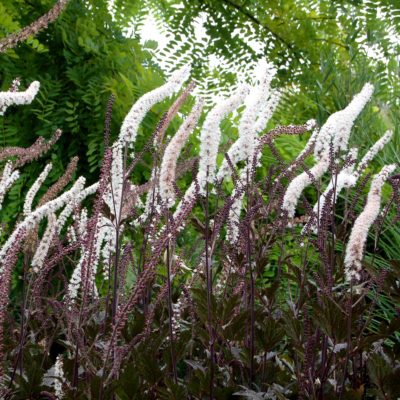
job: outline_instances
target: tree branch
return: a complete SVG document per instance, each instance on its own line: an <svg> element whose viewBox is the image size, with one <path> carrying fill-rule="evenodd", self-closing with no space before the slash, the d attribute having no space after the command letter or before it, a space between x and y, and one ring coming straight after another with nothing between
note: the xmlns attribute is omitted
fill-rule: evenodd
<svg viewBox="0 0 400 400"><path fill-rule="evenodd" d="M298 55L293 45L285 40L284 38L274 31L267 25L263 23L256 17L254 15L247 11L237 4L230 0L222 0L222 2L235 9L245 16L246 17L251 21L269 32L270 33L279 41L283 44L290 50L295 53L296 57L298 59Z"/></svg>

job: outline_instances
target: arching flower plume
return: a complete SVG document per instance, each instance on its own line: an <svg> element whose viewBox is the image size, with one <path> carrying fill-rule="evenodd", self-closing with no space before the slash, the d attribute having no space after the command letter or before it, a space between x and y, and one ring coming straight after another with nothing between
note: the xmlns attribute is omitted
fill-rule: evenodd
<svg viewBox="0 0 400 400"><path fill-rule="evenodd" d="M5 112L9 106L14 105L22 105L29 104L33 101L36 96L38 92L41 84L37 81L33 81L25 91L21 92L15 91L13 90L4 92L0 92L0 115L4 115Z"/></svg>
<svg viewBox="0 0 400 400"><path fill-rule="evenodd" d="M208 114L203 125L200 136L200 153L199 172L197 176L200 188L200 193L204 194L206 182L213 183L215 176L219 144L221 135L220 124L223 119L240 105L241 105L245 97L249 92L248 86L241 86L233 95L215 106Z"/></svg>
<svg viewBox="0 0 400 400"><path fill-rule="evenodd" d="M357 178L361 175L368 166L369 164L380 150L390 141L393 136L393 131L389 130L385 132L385 133L369 150L364 156L358 164L356 170L355 169L355 174Z"/></svg>
<svg viewBox="0 0 400 400"><path fill-rule="evenodd" d="M354 175L355 162L359 151L355 148L349 150L349 154L347 160L347 165L340 171L338 175L332 176L330 181L325 190L320 196L318 200L315 204L313 208L313 212L317 217L315 218L321 219L322 210L324 210L325 202L326 198L330 198L332 190L335 194L332 199L332 202L336 202L338 196L343 189L351 187L356 183L356 179ZM315 232L316 232L317 225L317 221L313 217L304 228L303 231L304 233L311 223Z"/></svg>
<svg viewBox="0 0 400 400"><path fill-rule="evenodd" d="M362 268L362 260L367 239L369 231L379 214L381 203L381 194L383 185L396 168L395 164L384 166L379 173L374 176L368 195L367 202L364 209L355 221L347 244L344 263L346 279L349 281L353 280L358 281L360 278L360 272Z"/></svg>
<svg viewBox="0 0 400 400"><path fill-rule="evenodd" d="M87 197L91 195L95 194L99 186L98 182L86 188L79 191L75 197L71 198L69 202L67 203L65 207L60 213L57 220L57 231L59 235L68 219L71 215L75 207L76 207Z"/></svg>
<svg viewBox="0 0 400 400"><path fill-rule="evenodd" d="M323 158L307 171L300 174L293 179L288 186L285 193L282 205L282 209L287 212L288 219L294 217L296 208L300 197L305 188L309 186L312 182L319 179L325 174L329 167L329 160Z"/></svg>
<svg viewBox="0 0 400 400"><path fill-rule="evenodd" d="M175 198L175 193L173 185L176 177L176 168L179 155L189 136L195 128L200 117L203 107L203 101L199 100L194 106L192 111L180 127L177 132L172 138L165 150L161 165L159 188L161 199L168 205L173 205Z"/></svg>
<svg viewBox="0 0 400 400"><path fill-rule="evenodd" d="M190 72L190 67L187 65L182 68L174 72L165 84L145 94L136 101L126 116L122 124L119 137L119 140L125 143L134 144L138 130L140 124L152 106L170 96L180 89L183 83L188 79Z"/></svg>
<svg viewBox="0 0 400 400"><path fill-rule="evenodd" d="M317 159L328 158L331 147L332 145L333 152L336 153L340 151L347 151L350 133L355 121L373 94L374 88L370 83L366 83L360 92L354 96L354 97L347 107L331 115L327 120L320 130L319 134L315 143L314 154Z"/></svg>

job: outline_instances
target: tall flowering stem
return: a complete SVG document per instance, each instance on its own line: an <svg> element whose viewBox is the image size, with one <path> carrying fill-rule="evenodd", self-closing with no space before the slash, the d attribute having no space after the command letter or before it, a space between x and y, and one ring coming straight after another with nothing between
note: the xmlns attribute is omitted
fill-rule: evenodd
<svg viewBox="0 0 400 400"><path fill-rule="evenodd" d="M147 93L137 100L128 113L123 121L118 139L112 147L113 159L111 170L111 184L109 189L105 196L105 200L111 211L114 215L117 221L121 220L122 201L125 184L126 162L127 147L133 147L136 139L137 134L140 124L152 106L170 96L177 91L188 77L190 69L187 65L179 70L174 72L166 84Z"/></svg>
<svg viewBox="0 0 400 400"><path fill-rule="evenodd" d="M93 259L98 239L98 222L104 202L104 196L110 180L110 170L112 162L112 154L111 149L107 149L104 156L100 178L95 200L94 199L93 211L92 215L87 224L87 231L84 245L85 251L85 255L82 262L81 271L83 294L83 299L80 312L80 316L82 316L83 310L86 304L86 301L89 295L89 291L93 290L91 277L94 275L93 267L94 269Z"/></svg>
<svg viewBox="0 0 400 400"><path fill-rule="evenodd" d="M105 369L108 364L109 359L116 340L120 335L128 319L130 313L135 305L142 299L148 290L148 285L152 283L156 276L156 266L161 255L167 244L174 237L175 237L184 220L189 216L196 201L197 195L183 204L176 218L172 218L169 227L169 231L163 229L159 232L157 241L156 241L152 250L152 255L150 259L146 264L139 276L127 300L118 308L116 317L113 326L112 333L104 359L103 368L103 374L105 374ZM198 194L198 186L196 192Z"/></svg>
<svg viewBox="0 0 400 400"><path fill-rule="evenodd" d="M223 119L230 113L236 109L244 100L249 91L248 86L241 86L233 95L216 105L208 114L203 124L200 136L200 151L199 170L196 177L196 182L192 183L185 193L184 197L178 205L174 215L175 220L179 214L180 210L184 203L192 201L196 196L196 186L198 185L200 194L204 196L207 183L214 183L216 171L218 150L220 141L221 134L220 125Z"/></svg>

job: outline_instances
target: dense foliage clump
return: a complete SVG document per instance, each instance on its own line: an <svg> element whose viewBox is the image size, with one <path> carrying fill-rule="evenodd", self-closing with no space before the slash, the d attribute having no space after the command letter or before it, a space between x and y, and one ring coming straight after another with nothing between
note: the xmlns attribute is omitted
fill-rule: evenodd
<svg viewBox="0 0 400 400"><path fill-rule="evenodd" d="M85 154L69 159L64 172L56 155L44 167L40 161L75 134L61 131L67 118L53 110L43 122L52 131L21 147L7 142L0 150L0 397L7 399L189 399L265 398L270 399L388 399L400 397L399 296L400 266L395 247L400 213L400 177L394 162L377 168L373 163L396 138L391 129L364 146L351 148L356 122L373 112L375 101L374 85L363 81L345 105L322 121L305 113L301 123L277 123L286 96L273 84L276 71L271 64L260 61L250 84L236 85L212 107L194 93L190 66L175 69L167 81L133 100L115 77L115 71L101 49L114 35L100 40L90 46L92 55L80 59L77 48L67 56L81 68L88 60L93 79L115 79L115 96L110 97L102 120L103 94L96 91L98 114L88 116L81 126L102 125L95 161L80 167ZM0 95L1 118L17 130L20 113L35 112L34 102L52 97L44 83L14 78ZM30 32L39 32L63 10L66 2L61 0L38 22L0 42L0 52L7 47L18 57L18 50L12 48ZM111 122L120 101L127 111L118 131ZM304 147L284 151L299 135L307 139ZM153 130L147 115L159 109L160 119ZM87 108L73 111L90 114L94 103L88 98ZM105 18L105 30L120 22ZM83 86L90 82L83 76L77 76ZM76 45L63 35L64 45ZM72 0L70 6L87 13ZM55 30L62 29L65 12ZM25 191L20 181L30 182ZM225 133L235 131L227 142ZM120 74L128 87L130 81Z"/></svg>

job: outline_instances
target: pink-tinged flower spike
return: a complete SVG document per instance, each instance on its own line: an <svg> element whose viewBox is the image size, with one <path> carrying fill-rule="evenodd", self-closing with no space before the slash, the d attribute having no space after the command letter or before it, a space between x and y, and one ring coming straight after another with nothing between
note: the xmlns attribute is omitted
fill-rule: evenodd
<svg viewBox="0 0 400 400"><path fill-rule="evenodd" d="M20 78L16 77L18 78L15 78L12 82L11 86L9 90L11 92L17 92L19 89L21 83Z"/></svg>
<svg viewBox="0 0 400 400"><path fill-rule="evenodd" d="M124 170L124 164L123 160L124 146L121 140L119 140L112 146L112 153L111 178L109 185L109 189L105 192L104 199L105 203L107 204L112 214L119 217L119 212L121 207L124 177L123 178Z"/></svg>
<svg viewBox="0 0 400 400"><path fill-rule="evenodd" d="M139 216L134 222L134 226L139 226L146 221L151 213L160 213L161 209L161 205L158 202L159 191L159 187L156 183L158 174L158 167L153 167L151 175L149 182L153 182L154 187L150 190L149 190L147 194L143 212Z"/></svg>
<svg viewBox="0 0 400 400"><path fill-rule="evenodd" d="M239 137L233 144L228 151L228 156L232 164L235 165L239 162L245 160L250 159L256 146L256 139L259 132L259 127L257 119L260 114L262 114L262 122L265 126L273 112L271 106L268 102L270 94L270 84L274 75L269 65L263 61L261 65L261 73L260 84L252 89L249 94L245 99L246 107L240 120L238 129ZM217 173L217 180L221 181L226 177L231 175L231 169L225 157Z"/></svg>
<svg viewBox="0 0 400 400"><path fill-rule="evenodd" d="M81 177L75 182L72 188L55 199L46 203L30 213L25 219L16 226L13 232L9 237L0 250L0 273L2 269L2 261L5 255L13 244L16 238L21 230L28 231L37 225L42 219L47 217L61 208L79 194L85 183L85 178Z"/></svg>
<svg viewBox="0 0 400 400"><path fill-rule="evenodd" d="M86 208L83 208L81 211L78 222L78 231L81 238L85 237L87 232L88 214L88 212Z"/></svg>
<svg viewBox="0 0 400 400"><path fill-rule="evenodd" d="M111 235L115 235L115 228L107 218L101 217L98 221L96 228L96 234L94 238L94 251L90 259L90 287L93 288L93 293L96 298L97 295L97 289L95 283L95 276L100 258L103 243L109 241ZM78 296L78 293L82 283L82 267L84 263L88 262L90 250L85 245L86 240L84 240L81 249L81 256L79 261L73 272L73 273L69 282L67 291L68 295L67 298L70 304L74 304ZM110 252L107 256L109 257Z"/></svg>
<svg viewBox="0 0 400 400"><path fill-rule="evenodd" d="M354 122L372 96L374 88L370 83L366 83L361 91L356 95L346 108L331 115L322 127L316 140L314 152L316 159L329 158L330 146L333 146L334 153L341 151L347 151L349 136Z"/></svg>
<svg viewBox="0 0 400 400"><path fill-rule="evenodd" d="M43 265L45 259L47 255L54 236L57 230L57 220L56 215L53 213L48 216L48 223L46 229L40 242L33 257L31 264L34 272L38 272Z"/></svg>
<svg viewBox="0 0 400 400"><path fill-rule="evenodd" d="M80 288L81 284L82 276L82 265L84 261L86 256L86 252L84 248L85 247L83 247L81 256L78 263L75 268L69 282L67 290L67 297L69 305L69 306L75 302L78 296L78 292Z"/></svg>
<svg viewBox="0 0 400 400"><path fill-rule="evenodd" d="M18 170L12 171L13 166L11 162L9 161L4 168L1 179L0 180L0 210L1 210L4 197L6 193L12 185L19 177L20 175Z"/></svg>
<svg viewBox="0 0 400 400"><path fill-rule="evenodd" d="M175 200L175 192L173 183L175 182L176 176L176 169L177 163L180 153L188 138L195 128L202 112L203 106L203 100L198 100L194 106L192 111L180 127L169 143L164 153L161 165L159 187L159 193L162 199L168 206L172 206Z"/></svg>
<svg viewBox="0 0 400 400"><path fill-rule="evenodd" d="M33 200L38 191L43 183L47 177L52 168L52 164L50 163L49 163L42 172L29 190L26 196L23 208L23 212L25 216L29 215L32 211L32 206Z"/></svg>
<svg viewBox="0 0 400 400"><path fill-rule="evenodd" d="M388 130L370 149L365 155L362 159L357 166L355 173L356 177L358 178L363 172L367 167L370 162L375 156L391 139L393 135L392 131Z"/></svg>
<svg viewBox="0 0 400 400"><path fill-rule="evenodd" d="M0 115L4 115L7 108L12 105L18 105L29 104L33 101L39 90L40 84L38 81L33 81L30 85L27 90L23 92L9 91L4 92L0 92Z"/></svg>
<svg viewBox="0 0 400 400"><path fill-rule="evenodd" d="M54 378L53 385L52 385L54 389L55 395L58 400L63 398L64 397L63 384L66 380L63 369L63 360L61 355L57 355L56 361L54 365Z"/></svg>
<svg viewBox="0 0 400 400"><path fill-rule="evenodd" d="M233 202L231 207L229 211L228 223L227 234L227 241L232 244L236 243L239 233L239 225L244 195L244 191L239 192L239 194L237 194L236 187L232 193Z"/></svg>
<svg viewBox="0 0 400 400"><path fill-rule="evenodd" d="M188 79L190 72L190 67L187 65L182 68L174 72L165 84L147 93L137 100L125 118L122 125L119 138L122 142L124 144L128 143L133 144L135 141L138 129L140 124L151 107L170 96L181 88L182 84Z"/></svg>
<svg viewBox="0 0 400 400"><path fill-rule="evenodd" d="M385 182L392 173L396 169L396 165L392 164L383 167L381 171L375 175L371 183L371 186L368 194L366 206L355 222L352 229L346 249L344 262L345 268L345 273L347 281L353 280L358 281L360 278L360 272L362 268L362 260L369 230L375 221L379 214L381 202L381 196L382 188Z"/></svg>

